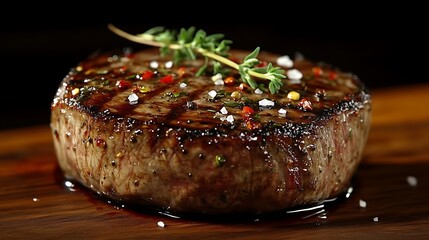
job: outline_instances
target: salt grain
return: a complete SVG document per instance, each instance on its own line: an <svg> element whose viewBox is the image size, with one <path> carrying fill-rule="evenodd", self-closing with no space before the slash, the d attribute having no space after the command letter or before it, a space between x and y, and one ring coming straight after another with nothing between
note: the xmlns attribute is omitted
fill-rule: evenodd
<svg viewBox="0 0 429 240"><path fill-rule="evenodd" d="M33 202L35 202L39 201L39 199L35 197L31 200L33 200Z"/></svg>
<svg viewBox="0 0 429 240"><path fill-rule="evenodd" d="M231 115L229 115L226 119L226 121L230 122L230 123L234 122L234 117Z"/></svg>
<svg viewBox="0 0 429 240"><path fill-rule="evenodd" d="M277 65L284 67L290 68L293 67L293 62L290 58L289 56L285 55L280 57L276 60Z"/></svg>
<svg viewBox="0 0 429 240"><path fill-rule="evenodd" d="M129 103L130 105L134 105L138 103L138 100L139 98L137 94L134 93L128 96Z"/></svg>
<svg viewBox="0 0 429 240"><path fill-rule="evenodd" d="M374 217L373 220L374 222L378 222L379 220L379 218L378 217Z"/></svg>
<svg viewBox="0 0 429 240"><path fill-rule="evenodd" d="M158 221L157 224L158 226L164 228L166 226L164 222L162 221Z"/></svg>
<svg viewBox="0 0 429 240"><path fill-rule="evenodd" d="M292 80L296 81L301 79L303 76L303 75L299 70L295 69L291 69L287 71L286 74L289 79Z"/></svg>
<svg viewBox="0 0 429 240"><path fill-rule="evenodd" d="M287 112L285 109L282 108L278 110L279 115L281 116L285 116Z"/></svg>
<svg viewBox="0 0 429 240"><path fill-rule="evenodd" d="M259 101L259 105L262 106L273 106L276 104L272 101L267 99L263 99Z"/></svg>
<svg viewBox="0 0 429 240"><path fill-rule="evenodd" d="M217 93L215 90L212 90L208 92L208 94L210 97L210 98L214 99L216 97Z"/></svg>
<svg viewBox="0 0 429 240"><path fill-rule="evenodd" d="M183 82L181 83L180 83L179 87L182 88L188 87L187 86L187 84Z"/></svg>
<svg viewBox="0 0 429 240"><path fill-rule="evenodd" d="M217 79L219 80L214 81L214 84L219 86L220 85L224 85L224 81L221 79Z"/></svg>
<svg viewBox="0 0 429 240"><path fill-rule="evenodd" d="M257 94L262 94L263 93L258 87L254 92Z"/></svg>
<svg viewBox="0 0 429 240"><path fill-rule="evenodd" d="M164 66L166 67L164 68L169 68L167 69L172 68L173 64L173 62L171 61L167 61Z"/></svg>
<svg viewBox="0 0 429 240"><path fill-rule="evenodd" d="M223 106L220 110L221 113L225 115L228 113L227 109L224 107Z"/></svg>
<svg viewBox="0 0 429 240"><path fill-rule="evenodd" d="M359 200L359 206L362 208L366 208L367 204L367 202L363 200Z"/></svg>
<svg viewBox="0 0 429 240"><path fill-rule="evenodd" d="M159 67L159 63L156 61L151 61L149 65L151 68L155 69Z"/></svg>
<svg viewBox="0 0 429 240"><path fill-rule="evenodd" d="M212 81L214 81L214 82L218 80L222 80L222 74L218 73L216 75L212 76Z"/></svg>
<svg viewBox="0 0 429 240"><path fill-rule="evenodd" d="M418 181L416 177L412 176L407 176L407 180L406 178L408 184L410 185L408 186L415 187L418 185Z"/></svg>

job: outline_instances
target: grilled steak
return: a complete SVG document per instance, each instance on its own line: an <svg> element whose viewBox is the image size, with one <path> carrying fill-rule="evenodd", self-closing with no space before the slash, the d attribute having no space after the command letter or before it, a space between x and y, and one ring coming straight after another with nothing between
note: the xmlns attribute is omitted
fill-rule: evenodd
<svg viewBox="0 0 429 240"><path fill-rule="evenodd" d="M101 53L90 57L71 70L62 82L52 103L51 126L59 164L66 177L77 181L101 195L116 201L136 204L182 214L268 213L303 204L313 203L336 196L345 190L358 166L369 130L371 99L360 80L354 75L303 60L295 62L293 67L299 71L291 71L278 95L262 89L256 91L241 83L237 71L228 72L221 80L208 69L204 75L197 77L196 72L203 61L191 61L174 64L170 59L159 56L157 48L139 52ZM275 63L279 56L266 52L259 55L262 60ZM247 53L240 51L231 51L230 59L242 59Z"/></svg>

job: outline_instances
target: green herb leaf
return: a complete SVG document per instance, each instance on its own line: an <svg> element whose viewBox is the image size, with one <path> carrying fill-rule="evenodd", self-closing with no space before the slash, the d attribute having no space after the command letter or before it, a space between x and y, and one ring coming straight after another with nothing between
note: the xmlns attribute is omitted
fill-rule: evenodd
<svg viewBox="0 0 429 240"><path fill-rule="evenodd" d="M254 51L247 56L245 57L244 62L245 62L250 59L252 58L256 58L259 53L260 49L258 46Z"/></svg>

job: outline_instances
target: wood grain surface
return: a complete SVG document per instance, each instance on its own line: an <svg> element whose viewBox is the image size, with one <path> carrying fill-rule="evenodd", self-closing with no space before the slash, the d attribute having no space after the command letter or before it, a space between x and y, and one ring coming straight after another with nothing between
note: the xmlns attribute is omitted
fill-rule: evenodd
<svg viewBox="0 0 429 240"><path fill-rule="evenodd" d="M385 89L379 89L373 92L373 121L362 164L352 182L353 191L349 197L343 196L334 201L317 206L312 210L295 213L281 213L271 216L253 216L234 218L175 218L153 212L127 208L127 206L115 205L97 197L79 186L67 186L57 165L48 124L24 129L13 129L0 132L0 239L342 239L346 238L359 239L429 239L429 111L426 107L429 103L429 84L424 84L406 87ZM418 180L416 185L410 184L409 180ZM164 227L157 226L159 221L165 223ZM366 207L359 206L366 203Z"/></svg>

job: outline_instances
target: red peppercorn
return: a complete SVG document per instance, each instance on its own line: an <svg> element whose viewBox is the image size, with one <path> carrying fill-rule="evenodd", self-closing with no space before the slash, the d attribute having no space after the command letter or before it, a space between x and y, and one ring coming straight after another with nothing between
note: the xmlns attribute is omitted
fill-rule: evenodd
<svg viewBox="0 0 429 240"><path fill-rule="evenodd" d="M253 114L254 112L254 111L251 107L245 106L244 106L242 110L243 115L248 117L249 116Z"/></svg>
<svg viewBox="0 0 429 240"><path fill-rule="evenodd" d="M230 77L225 78L224 83L226 86L230 86L234 85L235 81L233 77L229 76Z"/></svg>
<svg viewBox="0 0 429 240"><path fill-rule="evenodd" d="M118 80L116 83L116 86L120 89L126 89L132 86L132 85L129 81L121 79L122 80Z"/></svg>
<svg viewBox="0 0 429 240"><path fill-rule="evenodd" d="M161 84L162 83L166 83L168 84L173 82L173 77L172 75L168 75L160 79Z"/></svg>
<svg viewBox="0 0 429 240"><path fill-rule="evenodd" d="M151 71L149 70L147 70L143 72L141 78L142 76L142 80L147 80L151 78L153 78L151 77L155 74Z"/></svg>

